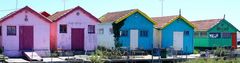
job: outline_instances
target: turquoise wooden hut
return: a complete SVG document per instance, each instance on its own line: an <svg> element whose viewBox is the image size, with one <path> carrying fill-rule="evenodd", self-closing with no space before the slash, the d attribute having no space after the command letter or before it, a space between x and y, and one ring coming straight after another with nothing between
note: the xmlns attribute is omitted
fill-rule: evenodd
<svg viewBox="0 0 240 63"><path fill-rule="evenodd" d="M122 46L123 47L127 47L129 49L134 50L138 49L151 50L153 47L153 40L154 24L156 24L156 22L154 21L144 13L141 11L137 9L133 9L129 10L113 12L110 12L104 15L100 18L100 21L103 23L109 22L113 24L106 24L113 27L114 37L118 37L119 38L115 38ZM111 39L107 38L105 39L109 40ZM101 27L100 25L99 27ZM108 43L107 41L106 43Z"/></svg>
<svg viewBox="0 0 240 63"><path fill-rule="evenodd" d="M155 47L166 48L173 48L175 50L179 51L183 54L188 54L193 53L194 48L193 43L194 28L193 24L192 24L186 19L182 16L180 15L173 15L175 16L171 16L155 17L151 18L159 24L156 25L156 29L159 29L156 32L155 41L154 41L156 45L155 46Z"/></svg>
<svg viewBox="0 0 240 63"><path fill-rule="evenodd" d="M194 47L200 49L210 49L218 47L222 47L237 48L237 32L240 31L225 19L224 18L222 19L212 19L204 20L192 21L192 23L196 26L196 30L194 38Z"/></svg>

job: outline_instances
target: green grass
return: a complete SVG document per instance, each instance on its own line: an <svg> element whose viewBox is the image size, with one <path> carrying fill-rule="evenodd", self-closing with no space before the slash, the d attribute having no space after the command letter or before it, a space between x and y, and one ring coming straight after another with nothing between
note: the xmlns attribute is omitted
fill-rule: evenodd
<svg viewBox="0 0 240 63"><path fill-rule="evenodd" d="M222 58L217 59L203 58L197 58L199 59L195 59L189 60L185 62L180 62L183 63L240 63L240 58L233 59L229 59L225 60Z"/></svg>

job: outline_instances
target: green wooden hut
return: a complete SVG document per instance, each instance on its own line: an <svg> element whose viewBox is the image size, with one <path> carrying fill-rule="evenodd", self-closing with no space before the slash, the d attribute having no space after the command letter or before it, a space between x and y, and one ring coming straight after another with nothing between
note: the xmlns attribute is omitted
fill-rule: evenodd
<svg viewBox="0 0 240 63"><path fill-rule="evenodd" d="M230 47L237 48L237 43L236 45L237 40L237 36L236 35L239 30L230 23L225 19L208 19L210 20L206 20L192 21L192 22L196 27L194 37L194 47L197 48L208 48L212 49L210 48L223 47Z"/></svg>

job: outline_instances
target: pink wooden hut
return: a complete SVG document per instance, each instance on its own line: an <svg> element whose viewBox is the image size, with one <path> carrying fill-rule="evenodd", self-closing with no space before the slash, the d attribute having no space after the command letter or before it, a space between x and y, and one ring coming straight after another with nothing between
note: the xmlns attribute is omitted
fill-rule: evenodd
<svg viewBox="0 0 240 63"><path fill-rule="evenodd" d="M94 50L97 46L97 40L95 28L98 23L100 23L100 21L95 17L93 15L86 11L82 8L78 6L77 7L70 9L65 10L57 12L50 16L48 18L52 20L53 22L51 25L51 49L54 50L58 49L65 50L76 50L81 51Z"/></svg>
<svg viewBox="0 0 240 63"><path fill-rule="evenodd" d="M22 8L11 13L7 15L0 20L2 36L2 43L4 50L4 55L11 57L19 57L23 55L22 53L26 51L33 51L37 53L37 54L41 56L45 56L49 54L45 54L50 52L50 28L51 20L50 20L32 9L30 7L26 6L27 7Z"/></svg>

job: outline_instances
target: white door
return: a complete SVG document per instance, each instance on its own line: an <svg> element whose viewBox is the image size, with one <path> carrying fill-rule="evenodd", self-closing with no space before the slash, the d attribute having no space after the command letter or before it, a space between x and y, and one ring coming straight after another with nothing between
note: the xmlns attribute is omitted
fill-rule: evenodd
<svg viewBox="0 0 240 63"><path fill-rule="evenodd" d="M134 49L138 48L138 30L130 30L130 49L132 50L136 50Z"/></svg>
<svg viewBox="0 0 240 63"><path fill-rule="evenodd" d="M173 48L176 50L182 50L183 48L183 32L174 32L173 37Z"/></svg>

